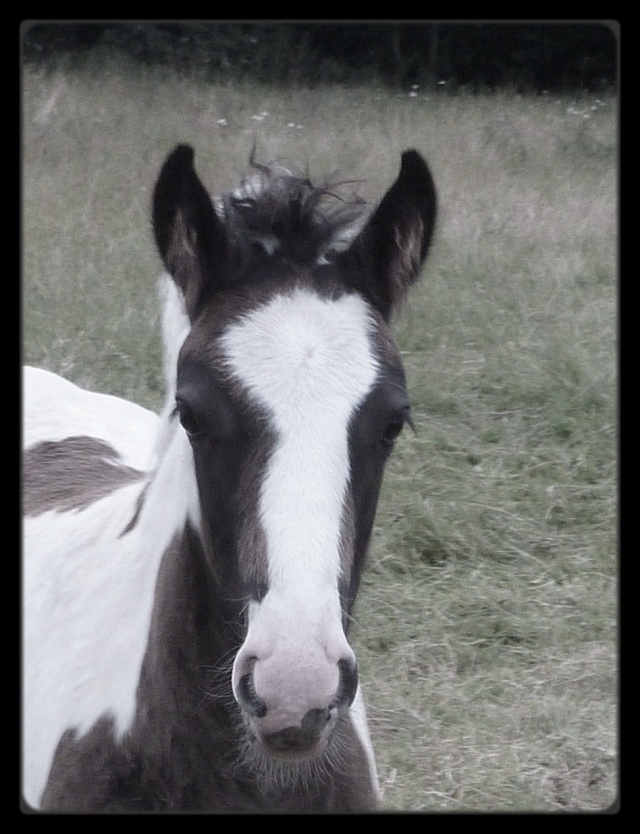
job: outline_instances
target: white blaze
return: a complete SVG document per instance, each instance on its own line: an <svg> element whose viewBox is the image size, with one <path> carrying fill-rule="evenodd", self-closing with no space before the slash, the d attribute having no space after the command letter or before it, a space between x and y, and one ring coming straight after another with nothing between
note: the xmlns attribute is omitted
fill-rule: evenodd
<svg viewBox="0 0 640 834"><path fill-rule="evenodd" d="M260 516L267 540L269 591L311 606L325 590L337 588L340 566L339 544L345 492L349 477L348 432L350 418L372 387L379 369L370 344L371 319L365 302L356 294L329 301L302 289L291 294L278 296L231 326L222 341L227 359L236 377L269 414L277 434L276 445L266 473L260 496Z"/></svg>
<svg viewBox="0 0 640 834"><path fill-rule="evenodd" d="M266 718L260 719L262 733L298 725L309 709L327 707L339 689L339 660L354 658L343 631L338 583L340 576L340 541L349 475L348 429L352 415L373 386L379 369L369 339L373 324L366 303L357 295L346 295L336 300L323 299L309 291L297 290L289 295L280 295L232 325L222 340L228 363L247 391L267 412L277 436L260 491L259 512L267 547L268 591L263 600L250 606L247 637L234 662L233 684L237 695L240 677L252 670L255 690L267 706Z"/></svg>

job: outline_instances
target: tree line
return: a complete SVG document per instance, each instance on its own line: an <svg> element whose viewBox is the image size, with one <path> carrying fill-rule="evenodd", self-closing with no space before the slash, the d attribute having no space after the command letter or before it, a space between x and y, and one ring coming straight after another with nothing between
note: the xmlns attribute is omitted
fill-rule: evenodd
<svg viewBox="0 0 640 834"><path fill-rule="evenodd" d="M148 64L163 64L205 75L213 80L258 79L266 82L299 84L373 82L396 87L446 85L450 88L491 89L507 86L529 91L580 89L593 90L617 84L618 54L618 32L615 24L595 22L540 23L456 22L298 23L276 22L250 23L205 22L97 22L47 21L24 24L22 32L22 53L24 61L80 63L95 56L117 53Z"/></svg>

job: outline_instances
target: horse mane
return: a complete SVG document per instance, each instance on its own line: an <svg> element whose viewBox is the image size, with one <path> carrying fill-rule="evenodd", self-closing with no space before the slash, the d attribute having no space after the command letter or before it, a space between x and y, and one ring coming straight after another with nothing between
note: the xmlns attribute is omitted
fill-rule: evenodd
<svg viewBox="0 0 640 834"><path fill-rule="evenodd" d="M256 173L244 178L238 188L218 200L218 210L225 222L231 239L245 257L254 262L256 257L275 256L304 266L329 262L335 254L345 248L361 228L369 213L369 206L356 192L346 193L346 188L355 182L340 180L335 173L316 184L307 176L295 174L276 163L266 165L255 161L253 150L249 162Z"/></svg>

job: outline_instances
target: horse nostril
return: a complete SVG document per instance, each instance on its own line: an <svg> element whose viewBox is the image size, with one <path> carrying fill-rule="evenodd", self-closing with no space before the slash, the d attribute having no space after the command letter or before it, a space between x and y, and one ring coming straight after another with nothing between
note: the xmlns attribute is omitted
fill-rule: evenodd
<svg viewBox="0 0 640 834"><path fill-rule="evenodd" d="M252 673L248 672L239 679L237 697L238 695L238 701L243 709L253 717L262 718L267 714L267 707L264 701L258 697L254 686Z"/></svg>
<svg viewBox="0 0 640 834"><path fill-rule="evenodd" d="M307 712L302 721L302 731L310 736L322 731L325 725L331 721L332 717L332 712L330 708L324 709L312 709Z"/></svg>
<svg viewBox="0 0 640 834"><path fill-rule="evenodd" d="M345 707L349 707L352 703L355 697L358 685L358 674L356 661L353 659L343 659L337 662L340 672L340 677L338 689L335 698L330 707L339 709Z"/></svg>

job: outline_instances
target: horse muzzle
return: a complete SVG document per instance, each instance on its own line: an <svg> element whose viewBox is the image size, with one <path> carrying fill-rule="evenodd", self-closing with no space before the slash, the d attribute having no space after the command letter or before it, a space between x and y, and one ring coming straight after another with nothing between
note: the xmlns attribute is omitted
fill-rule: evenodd
<svg viewBox="0 0 640 834"><path fill-rule="evenodd" d="M264 661L254 657L245 660L239 656L234 669L234 693L258 749L264 754L276 759L288 761L306 761L322 755L326 749L340 717L346 713L354 700L358 684L357 664L350 649L348 655L333 663L297 665L276 656Z"/></svg>

